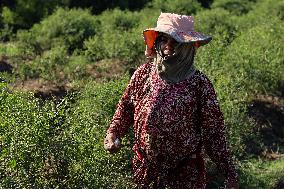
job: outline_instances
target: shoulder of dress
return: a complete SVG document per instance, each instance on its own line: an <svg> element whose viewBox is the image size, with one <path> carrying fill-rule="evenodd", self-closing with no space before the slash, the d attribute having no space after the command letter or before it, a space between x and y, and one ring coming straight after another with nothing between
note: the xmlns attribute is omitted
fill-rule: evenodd
<svg viewBox="0 0 284 189"><path fill-rule="evenodd" d="M150 63L146 63L141 65L134 71L134 72L132 76L132 80L133 79L138 77L139 78L143 76L145 76L145 74L150 73L151 69L153 65Z"/></svg>
<svg viewBox="0 0 284 189"><path fill-rule="evenodd" d="M207 75L202 72L198 70L196 70L196 73L195 73L193 81L197 87L196 90L200 92L199 93L200 95L207 92L208 91L214 91L214 87L212 82L211 81L207 76Z"/></svg>
<svg viewBox="0 0 284 189"><path fill-rule="evenodd" d="M144 71L146 69L147 70L152 68L153 67L153 63L145 63L141 65L137 68L137 71Z"/></svg>
<svg viewBox="0 0 284 189"><path fill-rule="evenodd" d="M207 84L211 84L211 82L207 75L199 70L196 70L195 77L195 79L206 85Z"/></svg>

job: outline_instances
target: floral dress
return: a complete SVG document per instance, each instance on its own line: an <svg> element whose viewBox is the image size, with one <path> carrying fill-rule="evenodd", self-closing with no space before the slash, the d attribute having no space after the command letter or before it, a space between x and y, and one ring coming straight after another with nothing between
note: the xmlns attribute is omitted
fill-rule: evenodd
<svg viewBox="0 0 284 189"><path fill-rule="evenodd" d="M138 184L138 188L162 188L167 187L180 189L205 188L207 181L202 150L203 147L209 156L223 173L227 181L235 181L237 177L236 171L232 160L230 154L225 134L225 128L223 116L220 110L214 89L210 81L204 74L197 70L193 75L177 83L168 83L160 78L155 67L154 63L148 63L140 66L133 75L122 97L119 102L108 131L114 133L119 137L123 137L130 126L134 125L135 143L132 149L134 153L133 162L134 181Z"/></svg>

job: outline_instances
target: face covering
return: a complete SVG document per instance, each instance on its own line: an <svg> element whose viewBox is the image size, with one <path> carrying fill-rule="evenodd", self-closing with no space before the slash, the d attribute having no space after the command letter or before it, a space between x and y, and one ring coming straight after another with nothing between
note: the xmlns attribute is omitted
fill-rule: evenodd
<svg viewBox="0 0 284 189"><path fill-rule="evenodd" d="M176 46L174 50L174 54L171 56L163 56L163 54L161 48L161 40L160 42L158 37L155 43L155 47L157 52L157 56L155 57L154 61L156 64L157 69L158 73L162 79L168 82L172 83L176 83L181 81L191 76L195 73L196 69L193 65L194 57L196 49L195 48L192 44L186 43L180 43Z"/></svg>

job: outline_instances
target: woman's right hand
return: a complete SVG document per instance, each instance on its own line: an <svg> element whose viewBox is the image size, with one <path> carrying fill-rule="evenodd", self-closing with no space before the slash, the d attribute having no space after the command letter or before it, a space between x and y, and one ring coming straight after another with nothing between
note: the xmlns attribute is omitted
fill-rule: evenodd
<svg viewBox="0 0 284 189"><path fill-rule="evenodd" d="M120 150L121 146L120 141L116 136L116 135L112 133L108 133L105 138L104 141L104 148L110 152L111 154L114 153L118 152Z"/></svg>

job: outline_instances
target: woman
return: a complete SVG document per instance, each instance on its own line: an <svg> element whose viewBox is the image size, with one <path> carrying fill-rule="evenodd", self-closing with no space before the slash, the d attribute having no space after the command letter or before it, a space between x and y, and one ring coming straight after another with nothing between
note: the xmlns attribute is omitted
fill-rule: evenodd
<svg viewBox="0 0 284 189"><path fill-rule="evenodd" d="M157 27L148 29L143 32L146 45L145 55L149 58L153 58L152 62L140 66L133 75L119 103L107 133L104 146L111 153L118 151L120 147L119 141L125 134L130 126L134 124L135 144L132 149L134 153L133 164L134 180L139 188L164 188L191 189L195 188L202 189L206 187L207 181L204 160L203 147L225 176L227 188L238 188L236 171L227 145L223 115L219 107L214 89L209 79L193 66L194 56L198 47L207 44L212 38L193 30L193 17L168 13L161 13L157 22Z"/></svg>

